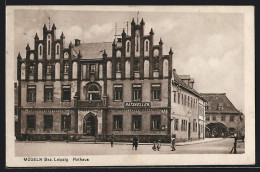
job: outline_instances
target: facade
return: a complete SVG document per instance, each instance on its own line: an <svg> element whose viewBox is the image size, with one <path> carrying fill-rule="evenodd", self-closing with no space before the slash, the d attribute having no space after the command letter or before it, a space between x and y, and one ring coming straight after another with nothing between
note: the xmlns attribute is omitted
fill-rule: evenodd
<svg viewBox="0 0 260 172"><path fill-rule="evenodd" d="M225 137L234 136L235 133L239 136L244 135L245 127L244 118L242 113L238 111L227 97L225 93L202 93L203 97L207 100L206 109L206 124L207 128L206 137Z"/></svg>
<svg viewBox="0 0 260 172"><path fill-rule="evenodd" d="M106 141L113 133L115 141L132 141L133 136L138 135L140 142L152 142L159 139L163 142L169 142L172 134L177 134L177 138L189 139L187 134L173 129L174 123L173 117L183 116L182 111L174 110L177 106L173 99L173 90L176 86L174 85L177 75L172 69L172 48L167 55L163 54L163 43L161 39L157 46L154 42L154 33L152 28L148 36L144 34L145 23L142 18L141 23L135 23L134 18L131 23L131 35L127 35L123 29L121 36L112 42L90 43L81 43L79 39L75 39L75 44L70 43L68 47L64 45L65 37L63 33L57 40L56 35L56 28L54 24L51 28L43 27L43 37L41 41L36 33L35 37L34 50L27 45L25 59L19 54L17 58L18 99L18 126L21 140L25 135L34 140L63 140L69 133L75 140L97 140ZM184 91L196 100L197 106L193 108L192 116L196 121L196 126L204 126L200 121L204 114L198 114L199 104L203 104L203 100L196 91L183 85ZM204 138L202 130L198 129L189 136L195 139Z"/></svg>

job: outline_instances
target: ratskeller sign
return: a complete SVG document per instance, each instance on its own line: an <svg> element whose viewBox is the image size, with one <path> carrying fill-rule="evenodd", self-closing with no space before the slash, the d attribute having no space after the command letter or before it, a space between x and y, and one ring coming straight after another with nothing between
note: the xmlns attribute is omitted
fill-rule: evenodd
<svg viewBox="0 0 260 172"><path fill-rule="evenodd" d="M151 103L149 102L125 102L124 106L127 107L150 107L151 105Z"/></svg>

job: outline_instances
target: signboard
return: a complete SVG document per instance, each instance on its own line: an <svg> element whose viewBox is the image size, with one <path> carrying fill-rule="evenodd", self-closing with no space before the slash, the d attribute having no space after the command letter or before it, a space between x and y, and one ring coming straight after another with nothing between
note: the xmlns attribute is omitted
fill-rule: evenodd
<svg viewBox="0 0 260 172"><path fill-rule="evenodd" d="M127 107L150 107L151 105L151 103L149 102L125 102L124 106Z"/></svg>

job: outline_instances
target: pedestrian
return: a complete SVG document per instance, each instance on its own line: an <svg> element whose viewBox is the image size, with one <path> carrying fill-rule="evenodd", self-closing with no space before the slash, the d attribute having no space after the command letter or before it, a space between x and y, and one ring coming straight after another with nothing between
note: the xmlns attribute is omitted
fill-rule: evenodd
<svg viewBox="0 0 260 172"><path fill-rule="evenodd" d="M135 150L137 150L138 144L138 137L136 136L134 136L133 140L133 144L135 148Z"/></svg>
<svg viewBox="0 0 260 172"><path fill-rule="evenodd" d="M156 150L156 142L154 140L152 148L155 152Z"/></svg>
<svg viewBox="0 0 260 172"><path fill-rule="evenodd" d="M113 133L110 138L111 147L113 147L114 137Z"/></svg>
<svg viewBox="0 0 260 172"><path fill-rule="evenodd" d="M157 150L160 151L161 145L160 140L158 140L157 145Z"/></svg>
<svg viewBox="0 0 260 172"><path fill-rule="evenodd" d="M174 136L171 140L171 146L172 150L170 151L175 151L176 150L175 145L175 138Z"/></svg>

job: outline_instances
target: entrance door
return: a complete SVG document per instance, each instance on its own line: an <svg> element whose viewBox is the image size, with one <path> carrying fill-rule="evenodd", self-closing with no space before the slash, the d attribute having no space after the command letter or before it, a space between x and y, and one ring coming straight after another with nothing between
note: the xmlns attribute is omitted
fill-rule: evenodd
<svg viewBox="0 0 260 172"><path fill-rule="evenodd" d="M83 128L83 135L90 136L95 136L95 120L94 116L91 115L89 116L88 117L84 119Z"/></svg>
<svg viewBox="0 0 260 172"><path fill-rule="evenodd" d="M191 123L189 121L188 126L188 140L190 140L190 135Z"/></svg>

